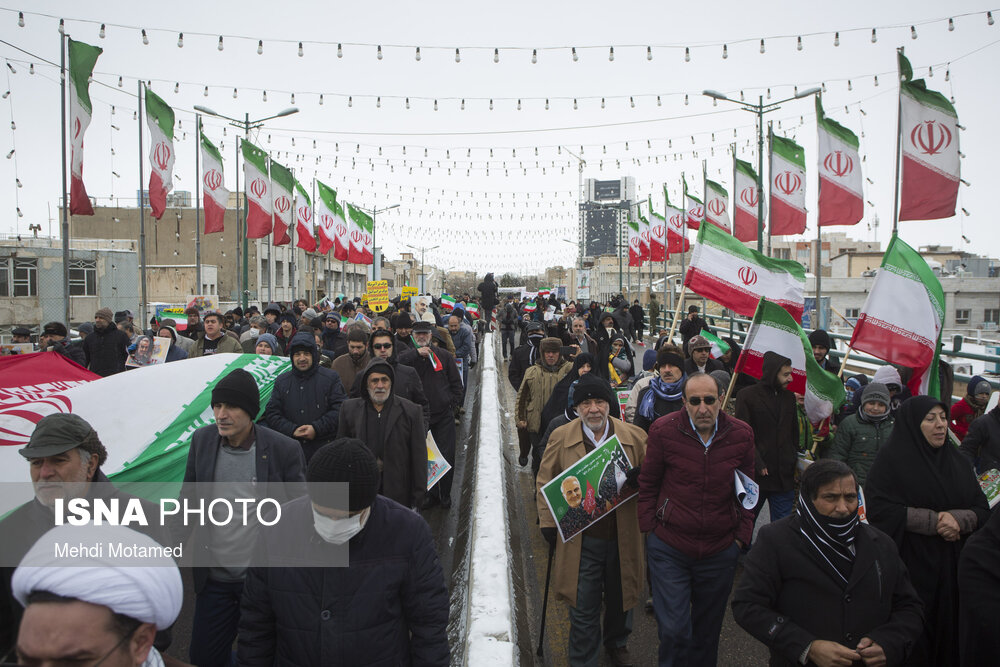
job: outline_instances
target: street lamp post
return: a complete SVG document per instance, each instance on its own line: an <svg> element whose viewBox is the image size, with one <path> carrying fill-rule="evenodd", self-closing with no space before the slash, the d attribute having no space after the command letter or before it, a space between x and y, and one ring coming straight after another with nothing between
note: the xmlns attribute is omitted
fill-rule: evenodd
<svg viewBox="0 0 1000 667"><path fill-rule="evenodd" d="M764 228L763 213L763 145L764 141L763 128L763 118L764 114L777 110L783 103L821 93L821 88L812 88L788 98L764 104L763 96L759 96L759 101L756 105L743 101L731 99L721 92L705 89L703 94L716 100L728 101L741 106L745 110L752 112L757 116L758 148L757 197L758 229L757 250L763 253L763 232ZM770 236L770 226L767 232Z"/></svg>
<svg viewBox="0 0 1000 667"><path fill-rule="evenodd" d="M429 248L423 247L419 247L408 244L404 244L408 247L421 252L421 268L419 284L420 294L426 293L425 264L424 258L426 252L439 248L440 244Z"/></svg>
<svg viewBox="0 0 1000 667"><path fill-rule="evenodd" d="M195 110L205 114L221 118L229 121L230 125L244 130L245 140L249 140L249 130L261 128L265 121L298 113L299 109L295 107L287 108L277 114L251 121L248 112L242 120L220 114L209 108L199 105L194 105ZM240 293L241 306L245 312L248 306L249 289L247 221L248 215L248 203L245 188L244 191L244 213L242 243L242 277ZM237 217L238 228L241 223ZM196 138L200 146L200 137ZM274 259L269 257L269 263Z"/></svg>

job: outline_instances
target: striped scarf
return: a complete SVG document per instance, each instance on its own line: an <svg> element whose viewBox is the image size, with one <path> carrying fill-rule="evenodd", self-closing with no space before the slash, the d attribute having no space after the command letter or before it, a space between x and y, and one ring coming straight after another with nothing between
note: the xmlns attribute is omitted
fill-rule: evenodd
<svg viewBox="0 0 1000 667"><path fill-rule="evenodd" d="M800 531L842 582L843 587L847 585L855 561L854 543L859 523L857 510L848 519L835 519L819 514L811 502L800 493L797 511L800 521Z"/></svg>

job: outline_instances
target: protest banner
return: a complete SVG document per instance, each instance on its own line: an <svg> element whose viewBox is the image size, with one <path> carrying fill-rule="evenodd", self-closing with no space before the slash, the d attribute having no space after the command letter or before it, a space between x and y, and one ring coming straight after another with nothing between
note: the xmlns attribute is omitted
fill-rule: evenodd
<svg viewBox="0 0 1000 667"><path fill-rule="evenodd" d="M991 509L1000 501L1000 472L996 469L991 469L979 476L978 480Z"/></svg>
<svg viewBox="0 0 1000 667"><path fill-rule="evenodd" d="M166 363L166 356L172 341L168 338L140 336L135 343L134 348L130 347L129 355L126 361L126 367L141 367Z"/></svg>
<svg viewBox="0 0 1000 667"><path fill-rule="evenodd" d="M630 390L619 390L615 393L617 393L618 402L621 410L623 414L630 395Z"/></svg>
<svg viewBox="0 0 1000 667"><path fill-rule="evenodd" d="M184 331L187 327L187 317L184 311L186 307L182 305L156 304L155 309L155 315L157 322L161 322L165 319L173 319L176 324L175 328L179 331Z"/></svg>
<svg viewBox="0 0 1000 667"><path fill-rule="evenodd" d="M426 438L428 467L427 476L427 490L429 490L447 474L452 468L438 448L431 432L428 432Z"/></svg>
<svg viewBox="0 0 1000 667"><path fill-rule="evenodd" d="M203 311L211 310L218 311L219 307L218 297L215 295L188 295L186 305L187 308L194 306Z"/></svg>
<svg viewBox="0 0 1000 667"><path fill-rule="evenodd" d="M603 443L542 487L542 494L555 521L563 542L568 541L594 523L607 516L623 503L638 493L638 487L625 485L627 471L633 467L617 437L613 436Z"/></svg>
<svg viewBox="0 0 1000 667"><path fill-rule="evenodd" d="M6 343L4 344L0 344L0 355L8 356L13 355L24 355L34 353L34 345L31 343Z"/></svg>
<svg viewBox="0 0 1000 667"><path fill-rule="evenodd" d="M378 281L367 281L365 292L367 296L368 306L376 312L382 312L386 310L390 303L389 297L388 280L380 280Z"/></svg>
<svg viewBox="0 0 1000 667"><path fill-rule="evenodd" d="M401 292L401 296L403 299L412 298L418 295L418 288L414 286L403 286Z"/></svg>

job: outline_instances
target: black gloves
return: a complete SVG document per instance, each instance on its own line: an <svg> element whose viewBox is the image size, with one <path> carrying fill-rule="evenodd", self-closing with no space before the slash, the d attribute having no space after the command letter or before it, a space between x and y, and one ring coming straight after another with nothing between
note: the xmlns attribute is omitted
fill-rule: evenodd
<svg viewBox="0 0 1000 667"><path fill-rule="evenodd" d="M637 466L632 468L626 472L626 482L631 485L638 487L639 483L639 478L641 466Z"/></svg>
<svg viewBox="0 0 1000 667"><path fill-rule="evenodd" d="M543 527L540 529L543 537L549 545L549 546L554 548L556 544L557 534L556 528L552 527Z"/></svg>

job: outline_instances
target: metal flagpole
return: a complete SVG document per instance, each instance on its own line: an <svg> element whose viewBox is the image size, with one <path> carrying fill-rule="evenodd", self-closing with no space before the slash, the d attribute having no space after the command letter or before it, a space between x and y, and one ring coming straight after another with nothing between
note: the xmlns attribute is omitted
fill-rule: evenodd
<svg viewBox="0 0 1000 667"><path fill-rule="evenodd" d="M764 162L763 153L763 96L759 96L759 102L756 108L756 112L758 117L758 148L757 203L757 251L763 252L763 232L764 228L763 213L763 166Z"/></svg>
<svg viewBox="0 0 1000 667"><path fill-rule="evenodd" d="M146 317L147 301L146 243L145 232L145 202L140 201L140 232L139 237L140 251L140 267L141 281L140 285L141 293L140 315L143 326L148 321ZM138 111L137 116L138 121L139 173L139 181L140 193L143 184L145 183L143 161L143 84L141 80L137 82ZM150 193L147 188L147 199Z"/></svg>
<svg viewBox="0 0 1000 667"><path fill-rule="evenodd" d="M682 286L686 279L686 269L685 267L686 253L684 245L688 238L687 201L686 194L686 182L684 173L682 170L682 182L685 187L685 196L683 197L682 208L683 212L682 229L681 254L681 272ZM683 299L684 290L682 287L681 295L678 298L682 303ZM672 287L670 292L673 292Z"/></svg>
<svg viewBox="0 0 1000 667"><path fill-rule="evenodd" d="M731 146L733 169L732 192L732 205L730 209L731 215L731 233L735 238L735 227L738 204L737 177L736 163L737 155L737 149L736 144L734 141Z"/></svg>
<svg viewBox="0 0 1000 667"><path fill-rule="evenodd" d="M290 291L292 299L297 298L295 294L295 288L294 271L297 253L296 239L297 229L297 196L298 188L296 187L298 182L295 173L295 169L290 169L292 176L292 210L293 214L289 231L289 259L288 263Z"/></svg>
<svg viewBox="0 0 1000 667"><path fill-rule="evenodd" d="M896 139L894 195L893 222L892 233L895 238L899 221L900 169L901 142L900 138L901 132L901 73L899 69L900 56L904 53L904 47L897 47L897 86L899 90L897 94L897 128Z"/></svg>
<svg viewBox="0 0 1000 667"><path fill-rule="evenodd" d="M667 306L668 284L668 261L669 255L668 251L669 239L669 221L667 217L669 210L669 203L667 197L666 182L663 186L664 201L665 199L664 218L665 222L664 227L664 252L663 275L664 279L663 288L663 296L662 309L665 314ZM672 299L669 307L673 307ZM652 291L652 282L651 284L651 293Z"/></svg>
<svg viewBox="0 0 1000 667"><path fill-rule="evenodd" d="M61 144L62 166L62 244L63 276L64 308L64 318L66 326L70 327L71 307L69 280L69 203L67 181L67 155L66 146L67 142L66 91L68 73L66 67L66 34L60 34L61 62Z"/></svg>
<svg viewBox="0 0 1000 667"><path fill-rule="evenodd" d="M242 281L242 274L240 270L241 254L240 242L241 230L241 212L239 190L239 173L240 139L237 137L234 142L235 146L236 160L234 164L234 170L236 177L236 187L235 191L236 201L236 270L237 280L236 301L240 301L243 288Z"/></svg>
<svg viewBox="0 0 1000 667"><path fill-rule="evenodd" d="M196 189L196 239L196 285L194 294L202 294L202 279L200 229L201 195L201 185L202 179L200 163L200 157L202 138L201 113L196 115L196 177L195 181Z"/></svg>
<svg viewBox="0 0 1000 667"><path fill-rule="evenodd" d="M268 286L267 290L268 302L272 302L273 293L274 263L273 226L273 218L274 214L273 205L273 180L271 174L272 170L270 164L271 159L268 153L268 187L272 197L272 211L271 215L272 219L272 232L267 235L268 268L267 272ZM258 278L258 290L260 286L260 275Z"/></svg>
<svg viewBox="0 0 1000 667"><path fill-rule="evenodd" d="M771 257L772 249L771 245L772 241L772 226L771 221L769 218L767 232L767 256ZM773 129L772 122L768 121L768 151L770 157L773 152ZM773 205L769 210L769 216L773 216ZM769 170L769 176L773 176ZM769 190L774 184L770 184Z"/></svg>

